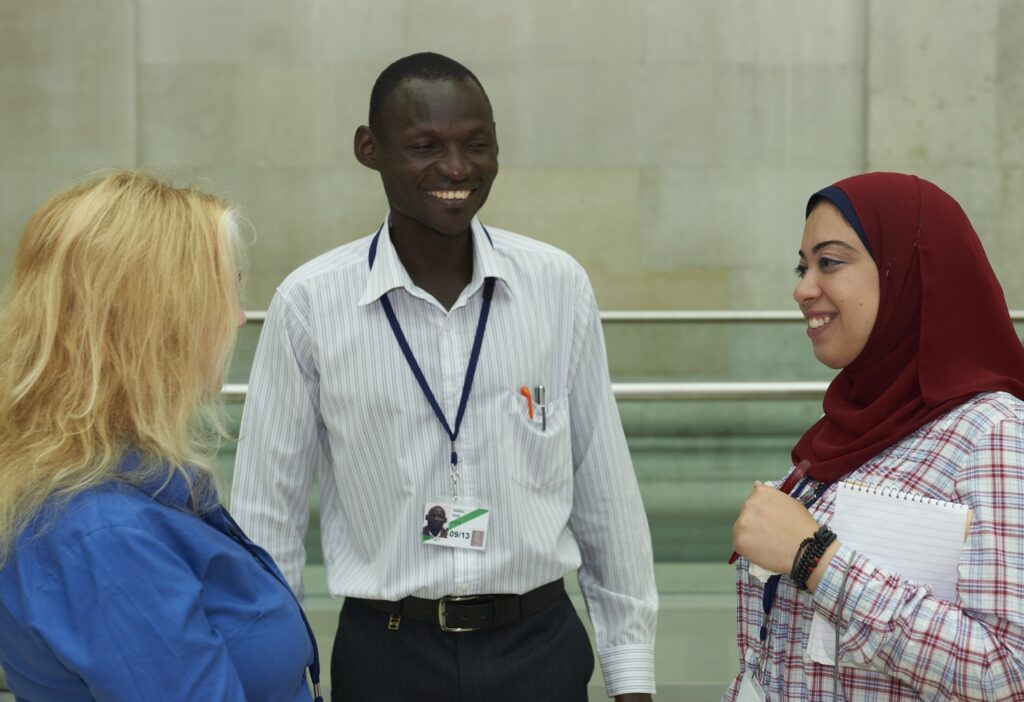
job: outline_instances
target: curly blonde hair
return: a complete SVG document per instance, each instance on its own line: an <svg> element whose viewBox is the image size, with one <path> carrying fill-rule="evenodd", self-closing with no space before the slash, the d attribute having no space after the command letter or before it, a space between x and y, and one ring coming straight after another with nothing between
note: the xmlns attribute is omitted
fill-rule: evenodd
<svg viewBox="0 0 1024 702"><path fill-rule="evenodd" d="M115 477L141 483L182 471L194 491L219 484L215 460L217 446L226 435L218 390L238 332L241 253L235 210L221 199L195 189L173 187L145 174L121 170L99 175L51 197L33 214L17 246L13 276L0 306L0 518L0 565L9 555L18 536L51 498L64 499ZM144 458L140 469L119 475L119 464L128 450Z"/></svg>

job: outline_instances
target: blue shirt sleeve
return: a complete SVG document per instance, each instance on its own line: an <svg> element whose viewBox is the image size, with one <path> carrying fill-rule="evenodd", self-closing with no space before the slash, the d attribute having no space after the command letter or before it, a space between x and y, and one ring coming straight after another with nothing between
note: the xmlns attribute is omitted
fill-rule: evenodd
<svg viewBox="0 0 1024 702"><path fill-rule="evenodd" d="M246 701L243 686L231 660L222 633L212 628L201 602L202 586L193 563L188 563L188 551L136 527L117 525L94 530L59 553L33 590L28 606L30 627L49 647L64 666L82 678L97 702L146 699Z"/></svg>

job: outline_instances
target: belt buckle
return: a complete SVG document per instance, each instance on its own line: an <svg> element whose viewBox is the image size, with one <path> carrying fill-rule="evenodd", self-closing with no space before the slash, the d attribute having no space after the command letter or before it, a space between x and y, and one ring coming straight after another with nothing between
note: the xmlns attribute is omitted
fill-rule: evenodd
<svg viewBox="0 0 1024 702"><path fill-rule="evenodd" d="M479 631L481 627L451 627L447 626L447 620L446 603L478 599L478 595L458 596L449 596L442 596L438 602L438 622L442 631L460 633Z"/></svg>

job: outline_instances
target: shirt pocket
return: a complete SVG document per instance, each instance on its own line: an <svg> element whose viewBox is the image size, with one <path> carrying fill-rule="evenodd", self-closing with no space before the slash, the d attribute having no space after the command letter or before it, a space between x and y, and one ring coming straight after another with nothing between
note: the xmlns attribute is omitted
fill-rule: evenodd
<svg viewBox="0 0 1024 702"><path fill-rule="evenodd" d="M508 409L512 426L511 437L512 444L507 454L511 462L510 475L515 482L529 489L541 489L569 479L572 474L572 460L568 401L564 397L546 404L543 415L540 406L534 403L533 419L529 415L526 398L517 391L512 393L508 402Z"/></svg>

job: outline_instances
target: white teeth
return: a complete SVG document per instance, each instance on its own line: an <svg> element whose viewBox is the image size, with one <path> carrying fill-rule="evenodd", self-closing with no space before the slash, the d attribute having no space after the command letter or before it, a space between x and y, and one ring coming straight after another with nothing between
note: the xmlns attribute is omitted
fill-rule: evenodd
<svg viewBox="0 0 1024 702"><path fill-rule="evenodd" d="M826 324L830 321L830 317L824 317L822 318L812 318L808 319L808 324L811 329L817 329Z"/></svg>
<svg viewBox="0 0 1024 702"><path fill-rule="evenodd" d="M467 190L449 191L451 190L442 190L440 191L429 191L430 194L440 199L451 200L464 200L468 198L471 191Z"/></svg>

